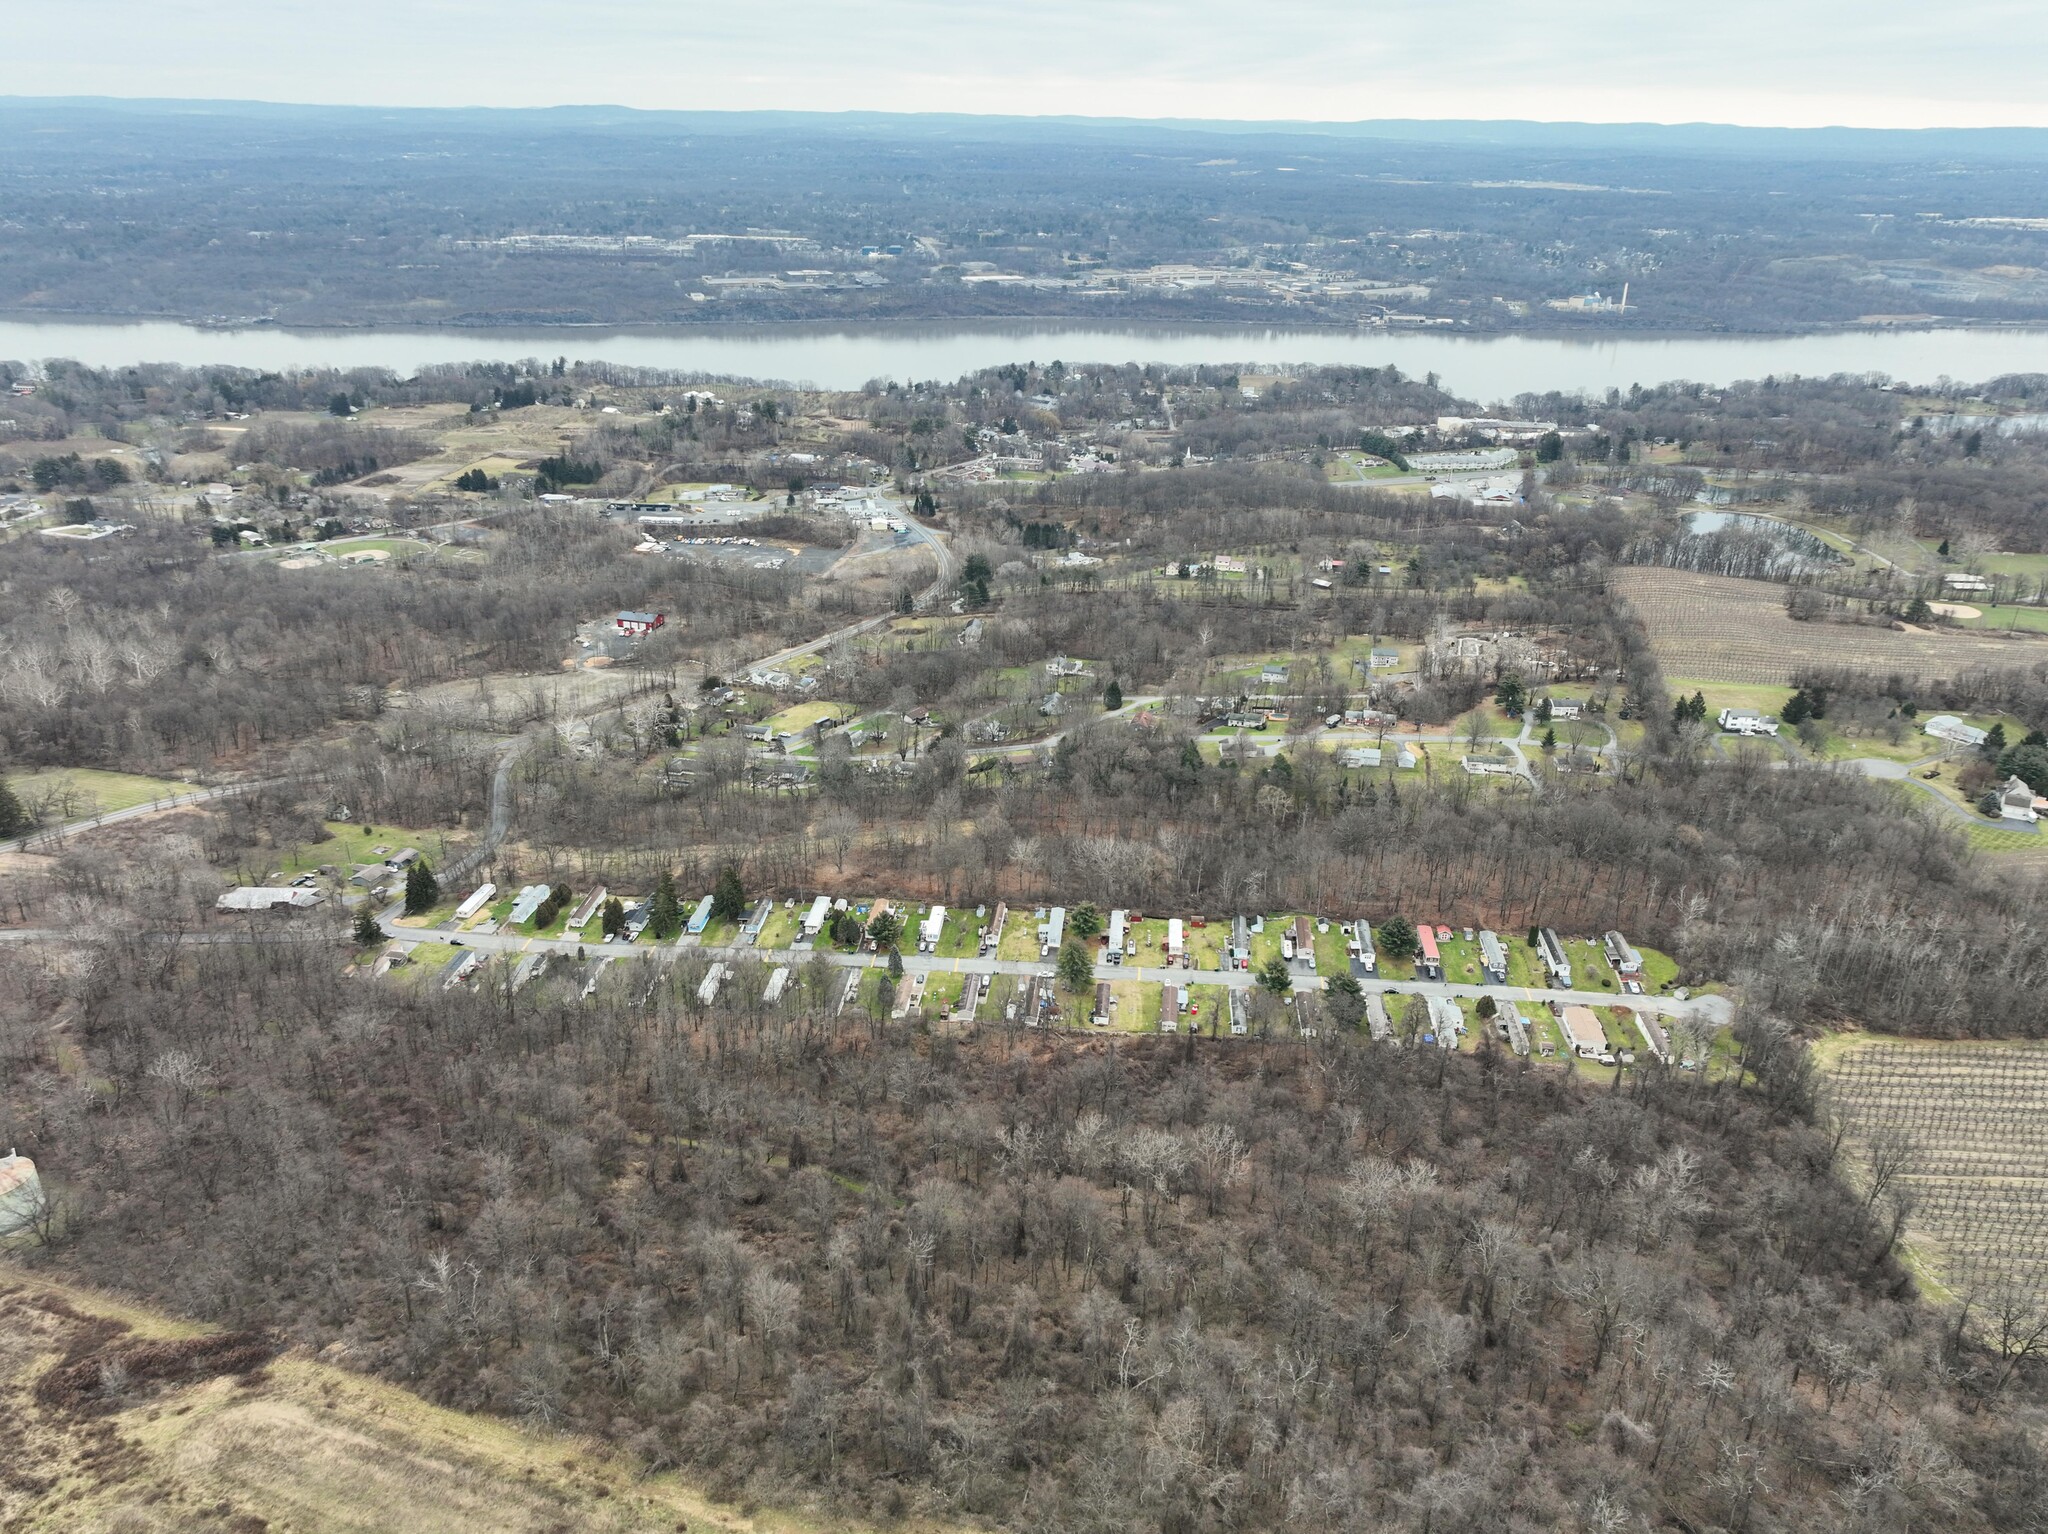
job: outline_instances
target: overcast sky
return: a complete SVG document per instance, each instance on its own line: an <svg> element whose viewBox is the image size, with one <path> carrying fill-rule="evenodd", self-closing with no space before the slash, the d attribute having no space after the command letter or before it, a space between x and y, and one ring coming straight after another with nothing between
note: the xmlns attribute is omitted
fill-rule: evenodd
<svg viewBox="0 0 2048 1534"><path fill-rule="evenodd" d="M1259 119L1510 118L1890 127L2048 125L2048 0L1513 0L1041 0L1024 6L953 0L131 0L16 0L7 7L5 92L409 105L618 104L643 108L867 110Z"/></svg>

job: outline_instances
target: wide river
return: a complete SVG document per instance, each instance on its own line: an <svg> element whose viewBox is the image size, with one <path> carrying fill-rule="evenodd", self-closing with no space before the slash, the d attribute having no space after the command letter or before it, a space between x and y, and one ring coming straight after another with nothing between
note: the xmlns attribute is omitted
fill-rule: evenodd
<svg viewBox="0 0 2048 1534"><path fill-rule="evenodd" d="M1016 361L1397 365L1413 377L1435 372L1451 392L1488 403L1529 391L1598 391L1681 379L1716 385L1767 376L1881 373L1905 383L1978 382L2009 372L2048 372L2048 330L1949 329L1841 332L1789 337L1473 337L1442 333L1234 327L1111 327L1058 323L636 328L410 329L207 329L171 322L0 320L0 360L68 358L101 367L149 361L253 367L385 367L405 375L429 363L566 357L851 390L871 379L953 379L978 368Z"/></svg>

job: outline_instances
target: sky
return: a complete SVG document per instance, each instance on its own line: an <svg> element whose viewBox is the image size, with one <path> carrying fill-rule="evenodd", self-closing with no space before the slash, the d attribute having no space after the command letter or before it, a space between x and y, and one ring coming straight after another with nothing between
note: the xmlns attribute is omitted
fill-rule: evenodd
<svg viewBox="0 0 2048 1534"><path fill-rule="evenodd" d="M18 0L7 8L8 92L407 106L609 105L698 110L905 111L1309 121L1434 118L1602 122L1707 122L1796 127L2048 126L2048 0L1514 0L1039 0L1020 6L955 0L275 0Z"/></svg>

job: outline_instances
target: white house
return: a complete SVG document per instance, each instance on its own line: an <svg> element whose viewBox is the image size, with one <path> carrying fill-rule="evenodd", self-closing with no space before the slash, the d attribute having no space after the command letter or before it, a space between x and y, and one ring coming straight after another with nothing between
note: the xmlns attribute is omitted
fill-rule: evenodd
<svg viewBox="0 0 2048 1534"><path fill-rule="evenodd" d="M1942 577L1943 585L1946 591L1954 593L1988 593L1993 589L1991 581L1980 575L1965 573L1949 573Z"/></svg>
<svg viewBox="0 0 2048 1534"><path fill-rule="evenodd" d="M2032 823L2039 821L2043 802L2030 786L2015 774L2001 788L1998 795L2001 818Z"/></svg>
<svg viewBox="0 0 2048 1534"><path fill-rule="evenodd" d="M1729 708L1721 711L1719 715L1719 723L1722 730L1744 736L1776 736L1779 729L1779 722L1776 718L1762 714L1756 710Z"/></svg>
<svg viewBox="0 0 2048 1534"><path fill-rule="evenodd" d="M1973 749L1983 745L1988 736L1988 731L1966 724L1954 715L1941 714L1928 718L1923 727L1923 733L1955 745Z"/></svg>

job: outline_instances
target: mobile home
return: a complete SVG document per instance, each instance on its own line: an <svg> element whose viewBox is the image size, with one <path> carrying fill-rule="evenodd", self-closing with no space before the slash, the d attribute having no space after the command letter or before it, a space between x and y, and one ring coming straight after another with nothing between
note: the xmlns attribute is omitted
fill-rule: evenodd
<svg viewBox="0 0 2048 1534"><path fill-rule="evenodd" d="M1313 931L1308 917L1302 915L1296 917L1293 924L1294 957L1297 964L1301 964L1311 971L1316 969Z"/></svg>
<svg viewBox="0 0 2048 1534"><path fill-rule="evenodd" d="M1233 921L1229 950L1227 956L1229 968L1237 970L1249 970L1251 957L1250 926L1245 916L1239 915Z"/></svg>
<svg viewBox="0 0 2048 1534"><path fill-rule="evenodd" d="M1603 939L1603 947L1608 960L1618 976L1625 979L1638 978L1643 970L1643 961L1640 953L1626 939L1619 930L1606 932Z"/></svg>
<svg viewBox="0 0 2048 1534"><path fill-rule="evenodd" d="M1169 984L1162 987L1160 1027L1162 1033L1172 1034L1177 1032L1182 1002L1180 987Z"/></svg>
<svg viewBox="0 0 2048 1534"><path fill-rule="evenodd" d="M701 936L707 929L711 919L714 905L714 897L707 895L698 902L686 927L686 935Z"/></svg>
<svg viewBox="0 0 2048 1534"><path fill-rule="evenodd" d="M787 985L790 972L788 966L777 966L769 977L762 998L764 1004L773 1004L780 1000Z"/></svg>
<svg viewBox="0 0 2048 1534"><path fill-rule="evenodd" d="M920 952L935 953L941 941L947 909L941 905L934 905L920 924L918 936L918 946Z"/></svg>
<svg viewBox="0 0 2048 1534"><path fill-rule="evenodd" d="M1544 967L1556 985L1569 990L1572 985L1572 972L1570 963L1561 942L1554 930L1546 927L1540 930L1538 937L1538 948Z"/></svg>
<svg viewBox="0 0 2048 1534"><path fill-rule="evenodd" d="M1609 1056L1610 1052L1603 1030L1594 1011L1588 1006L1572 1005L1561 1008L1560 1020L1573 1052L1581 1058L1600 1059Z"/></svg>
<svg viewBox="0 0 2048 1534"><path fill-rule="evenodd" d="M1096 983L1094 1006L1091 1015L1091 1023L1099 1027L1106 1026L1110 1023L1113 1000L1111 985L1106 981L1100 981Z"/></svg>
<svg viewBox="0 0 2048 1534"><path fill-rule="evenodd" d="M1673 1064L1675 1058L1668 1034L1658 1021L1645 1011L1637 1010L1635 1016L1637 1029L1642 1036L1649 1052L1666 1065Z"/></svg>
<svg viewBox="0 0 2048 1534"><path fill-rule="evenodd" d="M565 924L565 932L580 932L603 905L608 892L603 886L594 889L574 908Z"/></svg>
<svg viewBox="0 0 2048 1534"><path fill-rule="evenodd" d="M742 926L741 941L746 944L757 944L776 906L773 898L763 898L755 907Z"/></svg>
<svg viewBox="0 0 2048 1534"><path fill-rule="evenodd" d="M953 1014L956 1021L973 1022L982 1002L987 983L987 977L979 974L971 974L966 978L961 999Z"/></svg>
<svg viewBox="0 0 2048 1534"><path fill-rule="evenodd" d="M1376 953L1371 925L1366 921L1361 919L1350 924L1349 940L1347 946L1353 967L1368 976L1376 974Z"/></svg>
<svg viewBox="0 0 2048 1534"><path fill-rule="evenodd" d="M466 920L475 915L487 905L495 894L495 887L493 883L485 882L461 902L455 913L456 920Z"/></svg>
<svg viewBox="0 0 2048 1534"><path fill-rule="evenodd" d="M1105 957L1108 964L1121 965L1125 956L1124 951L1127 914L1124 910L1116 909L1111 912L1108 924Z"/></svg>
<svg viewBox="0 0 2048 1534"><path fill-rule="evenodd" d="M831 896L818 895L802 920L802 933L805 938L815 941L823 931L831 913L832 905Z"/></svg>
<svg viewBox="0 0 2048 1534"><path fill-rule="evenodd" d="M1383 998L1376 994L1366 997L1366 1019L1370 1035L1376 1042L1391 1042L1394 1034Z"/></svg>
<svg viewBox="0 0 2048 1534"><path fill-rule="evenodd" d="M1455 1049L1464 1027L1464 1019L1457 1000L1446 997L1428 998L1431 1029L1439 1046L1446 1049Z"/></svg>
<svg viewBox="0 0 2048 1534"><path fill-rule="evenodd" d="M725 974L725 966L721 963L713 963L707 971L698 989L697 995L699 1003L707 1006L713 1003Z"/></svg>
<svg viewBox="0 0 2048 1534"><path fill-rule="evenodd" d="M985 955L997 953L1007 919L1007 905L1000 902L996 906L990 923L981 934L979 945L981 952Z"/></svg>
<svg viewBox="0 0 2048 1534"><path fill-rule="evenodd" d="M1040 930L1042 948L1040 957L1047 957L1057 952L1063 944L1066 913L1064 908L1054 907Z"/></svg>
<svg viewBox="0 0 2048 1534"><path fill-rule="evenodd" d="M1415 924L1418 943L1417 969L1422 977L1432 980L1441 980L1443 976L1442 960L1433 927L1427 924Z"/></svg>
<svg viewBox="0 0 2048 1534"><path fill-rule="evenodd" d="M892 912L892 903L886 899L879 899L871 906L867 920L868 929L872 931L876 922ZM864 935L863 946L871 951L877 946L873 939Z"/></svg>
<svg viewBox="0 0 2048 1534"><path fill-rule="evenodd" d="M1482 969L1488 983L1496 985L1506 984L1508 975L1508 959L1505 947L1495 933L1489 930L1481 930L1478 935Z"/></svg>
<svg viewBox="0 0 2048 1534"><path fill-rule="evenodd" d="M1227 993L1229 1006L1230 1031L1233 1036L1245 1036L1248 1032L1248 1001L1245 991L1234 988Z"/></svg>
<svg viewBox="0 0 2048 1534"><path fill-rule="evenodd" d="M1168 920L1165 950L1165 957L1168 967L1179 967L1184 965L1185 959L1184 932L1183 923L1179 918Z"/></svg>
<svg viewBox="0 0 2048 1534"><path fill-rule="evenodd" d="M1526 1025L1513 1001L1498 1001L1494 1022L1516 1056L1527 1057L1530 1052L1530 1043Z"/></svg>

